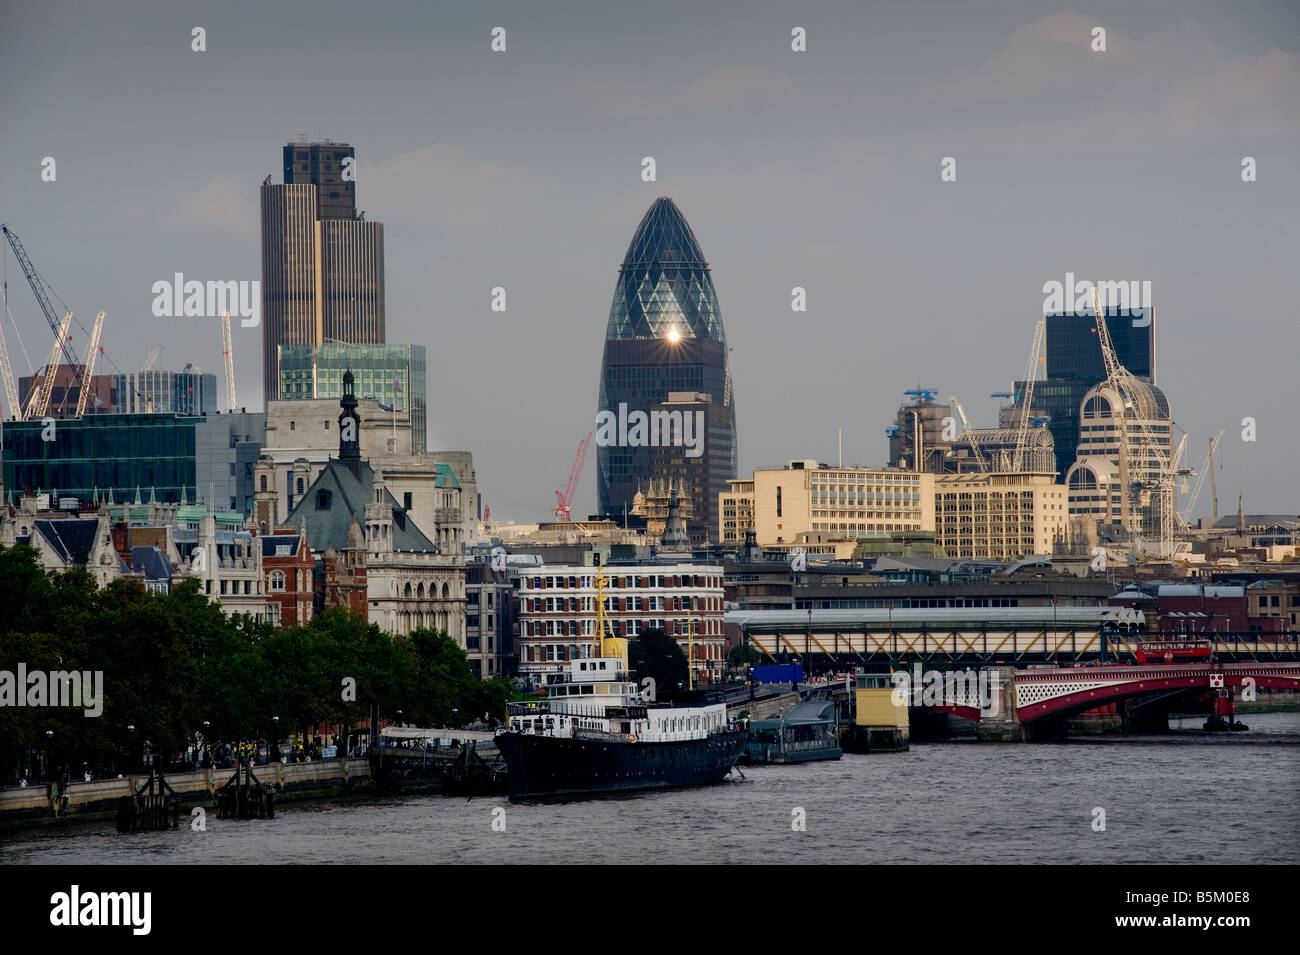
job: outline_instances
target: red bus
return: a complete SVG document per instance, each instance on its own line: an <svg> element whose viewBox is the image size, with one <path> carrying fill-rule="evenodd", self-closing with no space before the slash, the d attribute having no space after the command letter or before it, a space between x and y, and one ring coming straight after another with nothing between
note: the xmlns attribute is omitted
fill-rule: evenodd
<svg viewBox="0 0 1300 955"><path fill-rule="evenodd" d="M1184 637L1177 637L1139 643L1135 652L1138 664L1167 664L1193 662L1208 662L1211 658L1211 641Z"/></svg>

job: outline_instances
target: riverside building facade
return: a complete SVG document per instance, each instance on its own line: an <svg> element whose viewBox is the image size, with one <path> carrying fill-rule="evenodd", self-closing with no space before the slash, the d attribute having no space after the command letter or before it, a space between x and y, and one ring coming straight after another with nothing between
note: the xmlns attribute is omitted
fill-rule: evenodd
<svg viewBox="0 0 1300 955"><path fill-rule="evenodd" d="M616 637L634 639L647 629L661 629L676 640L693 665L696 684L720 678L725 661L725 636L723 626L723 567L692 563L607 565L606 610ZM518 668L520 675L542 684L546 675L560 673L571 660L599 656L599 641L596 631L596 568L584 565L545 565L520 571L518 582Z"/></svg>

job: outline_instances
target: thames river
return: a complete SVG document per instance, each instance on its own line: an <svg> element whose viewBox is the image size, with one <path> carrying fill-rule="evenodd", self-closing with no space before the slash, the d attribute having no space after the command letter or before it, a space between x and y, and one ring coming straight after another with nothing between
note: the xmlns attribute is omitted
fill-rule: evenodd
<svg viewBox="0 0 1300 955"><path fill-rule="evenodd" d="M273 821L222 821L209 811L206 830L119 835L109 822L9 835L0 844L0 861L6 864L455 863L738 863L760 861L847 863L1300 863L1300 713L1243 714L1251 732L1217 737L1198 732L1201 718L1170 721L1177 732L1167 736L1081 738L1054 744L979 744L971 742L916 744L908 753L848 756L837 762L743 768L744 777L709 787L546 804L512 804L503 797L462 798L422 796L301 802L283 805Z"/></svg>

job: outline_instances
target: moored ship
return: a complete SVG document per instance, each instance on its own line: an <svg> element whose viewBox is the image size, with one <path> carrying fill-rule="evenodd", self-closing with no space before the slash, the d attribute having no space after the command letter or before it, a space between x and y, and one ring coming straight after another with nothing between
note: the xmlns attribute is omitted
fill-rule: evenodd
<svg viewBox="0 0 1300 955"><path fill-rule="evenodd" d="M597 575L597 619L601 656L573 660L551 685L546 702L509 704L509 728L495 739L506 761L508 790L512 799L607 792L690 785L721 781L730 771L744 751L747 733L728 721L725 702L678 706L657 703L644 697L628 667L627 640L609 635L604 610L603 575Z"/></svg>

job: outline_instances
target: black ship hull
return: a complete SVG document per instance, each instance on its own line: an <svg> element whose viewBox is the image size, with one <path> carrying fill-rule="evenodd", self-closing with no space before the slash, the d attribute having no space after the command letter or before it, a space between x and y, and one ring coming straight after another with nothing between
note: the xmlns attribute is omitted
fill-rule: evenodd
<svg viewBox="0 0 1300 955"><path fill-rule="evenodd" d="M748 734L743 731L729 731L698 740L666 742L632 742L543 736L525 733L504 733L495 740L508 765L507 782L511 800L578 794L590 794L706 784L722 780L743 753Z"/></svg>

